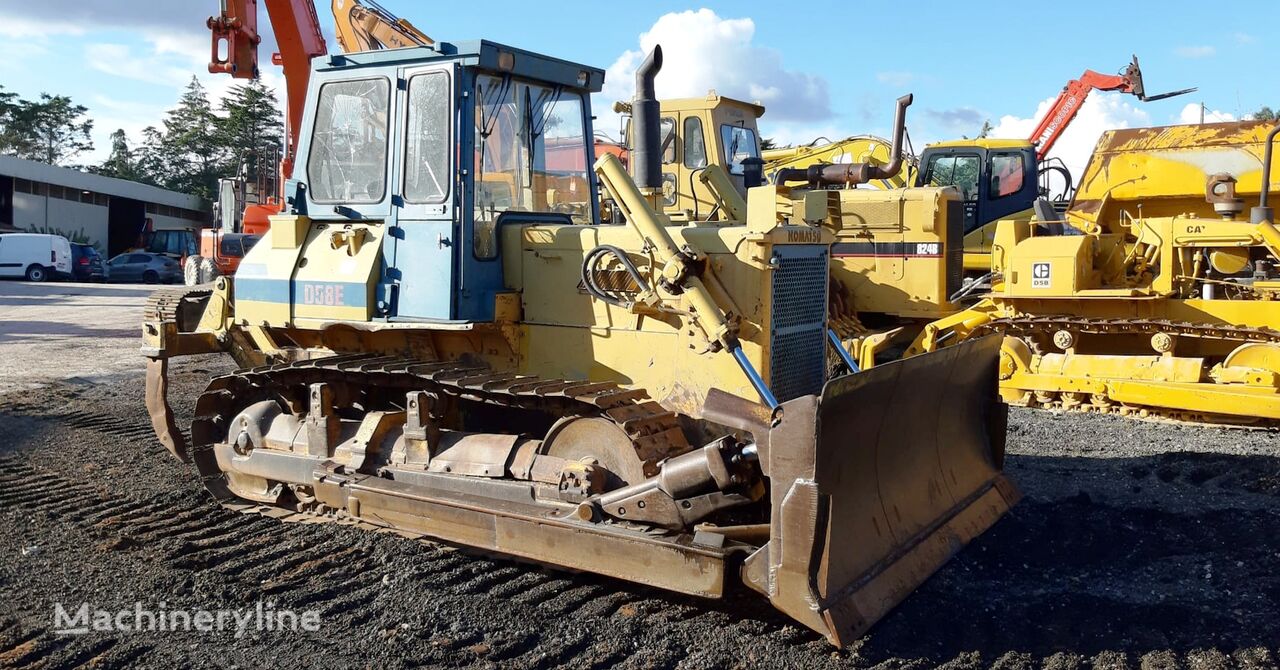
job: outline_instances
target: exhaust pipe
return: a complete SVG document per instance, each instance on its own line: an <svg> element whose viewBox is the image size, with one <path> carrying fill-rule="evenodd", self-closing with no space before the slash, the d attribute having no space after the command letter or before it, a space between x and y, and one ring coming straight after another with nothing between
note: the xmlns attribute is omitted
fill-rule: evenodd
<svg viewBox="0 0 1280 670"><path fill-rule="evenodd" d="M632 104L633 117L632 128L635 145L631 156L633 181L642 192L660 190L662 185L660 134L660 104L656 97L655 79L662 66L662 50L659 44L648 55L636 72L636 88Z"/></svg>
<svg viewBox="0 0 1280 670"><path fill-rule="evenodd" d="M858 163L843 165L817 164L806 169L784 168L774 174L774 184L780 184L793 181L807 181L812 187L827 186L838 186L851 187L874 180L893 178L902 168L906 109L913 103L913 94L907 94L897 99L890 162L884 165L868 163Z"/></svg>
<svg viewBox="0 0 1280 670"><path fill-rule="evenodd" d="M1259 204L1251 210L1251 222L1256 225L1258 233L1267 249L1275 260L1280 260L1280 231L1274 225L1274 210L1269 204L1269 193L1271 186L1271 174L1274 140L1280 132L1280 124L1277 124L1267 135L1265 142Z"/></svg>
<svg viewBox="0 0 1280 670"><path fill-rule="evenodd" d="M913 101L913 94L908 93L897 100L894 124L894 134L892 140L890 164L882 166L869 165L869 179L885 179L893 177L900 171L903 160L903 147L905 132L905 119L906 111Z"/></svg>
<svg viewBox="0 0 1280 670"><path fill-rule="evenodd" d="M1280 133L1280 124L1277 124L1266 136L1264 151L1259 202L1258 206L1251 210L1251 222L1257 224L1265 222L1273 222L1273 211L1269 204L1269 195L1272 163L1273 157L1273 145L1275 137Z"/></svg>

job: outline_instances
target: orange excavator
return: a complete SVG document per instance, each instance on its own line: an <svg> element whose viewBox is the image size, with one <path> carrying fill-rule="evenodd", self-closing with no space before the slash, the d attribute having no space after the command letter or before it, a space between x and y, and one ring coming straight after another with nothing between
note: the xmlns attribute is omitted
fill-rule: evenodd
<svg viewBox="0 0 1280 670"><path fill-rule="evenodd" d="M311 60L328 53L313 0L264 0L280 50L272 55L272 63L283 68L286 89L285 144L283 157L250 149L242 161L237 177L220 180L215 228L200 231L199 253L185 257L184 274L187 285L206 283L220 275L233 273L243 255L269 227L269 217L284 210L283 186L293 173L299 130L311 72ZM406 20L399 18L371 0L331 0L338 42L344 53L430 45L435 41ZM257 29L258 0L229 0L222 3L221 15L207 19L212 36L210 72L231 74L234 78L253 79L260 75L256 49L262 38Z"/></svg>

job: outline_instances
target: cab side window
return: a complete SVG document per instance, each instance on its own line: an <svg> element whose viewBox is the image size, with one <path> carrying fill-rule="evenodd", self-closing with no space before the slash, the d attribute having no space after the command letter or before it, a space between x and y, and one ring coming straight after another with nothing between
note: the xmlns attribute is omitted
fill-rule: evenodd
<svg viewBox="0 0 1280 670"><path fill-rule="evenodd" d="M1005 197L1022 191L1025 165L1022 153L999 153L992 155L990 173L991 177L990 191L992 199Z"/></svg>
<svg viewBox="0 0 1280 670"><path fill-rule="evenodd" d="M702 124L699 117L687 117L683 123L683 162L685 167L693 169L699 169L707 166L707 155Z"/></svg>
<svg viewBox="0 0 1280 670"><path fill-rule="evenodd" d="M676 141L675 132L676 122L674 118L668 117L662 117L660 123L660 131L662 158L662 164L668 164L676 162Z"/></svg>
<svg viewBox="0 0 1280 670"><path fill-rule="evenodd" d="M413 76L409 83L409 99L404 196L410 202L438 203L445 200L450 191L452 175L449 163L449 155L451 146L449 114L450 110L450 86L448 75L443 72L431 72Z"/></svg>

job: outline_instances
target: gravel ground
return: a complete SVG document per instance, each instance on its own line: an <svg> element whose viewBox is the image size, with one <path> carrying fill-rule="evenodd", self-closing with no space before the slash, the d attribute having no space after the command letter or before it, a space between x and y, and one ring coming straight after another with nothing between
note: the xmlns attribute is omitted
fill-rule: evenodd
<svg viewBox="0 0 1280 670"><path fill-rule="evenodd" d="M346 527L291 524L224 512L204 494L192 472L168 456L149 434L141 401L140 374L100 384L61 383L0 397L0 520L8 530L0 538L0 665L70 667L91 661L96 667L263 666L632 667L1275 668L1280 659L1280 469L1274 433L1134 422L1111 417L1015 410L1011 417L1008 470L1027 496L1014 511L957 557L863 639L839 651L741 589L720 602L693 599L591 575L570 574ZM52 634L54 603L114 611L132 608L136 600L156 609L242 609L269 602L276 610L318 610L321 624L317 632L113 633L61 636ZM207 378L226 367L221 361L199 360L178 367L175 394L183 415Z"/></svg>

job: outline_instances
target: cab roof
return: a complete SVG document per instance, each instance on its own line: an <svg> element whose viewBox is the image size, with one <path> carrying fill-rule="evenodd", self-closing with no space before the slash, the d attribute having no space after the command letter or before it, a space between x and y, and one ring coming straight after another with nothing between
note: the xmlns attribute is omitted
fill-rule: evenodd
<svg viewBox="0 0 1280 670"><path fill-rule="evenodd" d="M317 58L312 62L316 72L348 68L427 64L435 62L455 62L493 72L509 72L513 75L594 93L603 88L605 70L485 40L473 40L458 42L439 42L431 46L420 46L344 54L332 54L327 58Z"/></svg>
<svg viewBox="0 0 1280 670"><path fill-rule="evenodd" d="M706 96L700 97L665 99L660 100L661 109L665 111L683 111L707 109L715 109L722 106L739 108L749 110L757 119L765 114L765 107L760 104L720 95L714 90L710 90Z"/></svg>
<svg viewBox="0 0 1280 670"><path fill-rule="evenodd" d="M926 148L964 148L975 147L985 149L1029 148L1033 144L1027 139L1007 139L979 138L977 139L969 139L951 140L933 143L926 146Z"/></svg>

